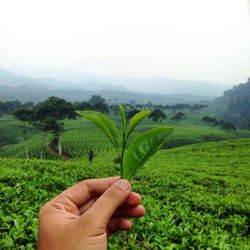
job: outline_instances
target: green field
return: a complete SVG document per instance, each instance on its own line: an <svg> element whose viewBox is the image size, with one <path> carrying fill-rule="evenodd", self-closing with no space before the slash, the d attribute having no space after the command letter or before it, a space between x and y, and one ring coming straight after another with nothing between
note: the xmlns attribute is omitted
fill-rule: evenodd
<svg viewBox="0 0 250 250"><path fill-rule="evenodd" d="M11 144L17 143L23 140L23 124L19 121L15 120L11 117L4 117L0 118L0 148L3 146ZM29 138L38 133L38 131L30 126L27 126L27 135Z"/></svg>
<svg viewBox="0 0 250 250"><path fill-rule="evenodd" d="M121 233L112 237L109 245L110 249L244 249L250 249L250 180L250 139L237 139L218 142L211 142L159 151L140 171L133 184L133 189L142 194L146 212L146 216L134 222L134 229L127 234ZM105 177L119 174L117 167L113 162L113 156L111 150L97 156L91 164L86 160L61 162L63 161L34 160L0 159L1 170L0 175L0 249L35 249L37 237L37 213L42 204L69 186L81 180L96 177Z"/></svg>
<svg viewBox="0 0 250 250"><path fill-rule="evenodd" d="M159 124L171 126L174 130L162 147L166 149L186 145L211 141L219 141L224 140L250 137L250 131L243 130L229 131L225 131L219 128L206 125L202 123L201 119L202 115L198 113L190 113L188 119L178 122L174 122L169 119L161 123L155 123L147 119L135 130L134 136L143 131L145 131ZM84 120L78 119L76 120L65 120L65 129L62 140L62 147L64 152L73 160L86 159L88 150L93 150L95 157L100 157L108 152L112 147L101 131L90 123ZM13 119L9 118L8 120L1 120L0 125L0 157L21 158L25 158L25 145L22 132L23 130L23 124ZM30 158L41 159L59 159L63 160L63 157L55 155L48 151L44 145L44 141L42 133L29 127L27 131L29 154ZM121 124L119 118L116 118L116 122L119 128ZM52 141L53 136L50 136L50 141ZM4 140L8 138L9 141Z"/></svg>

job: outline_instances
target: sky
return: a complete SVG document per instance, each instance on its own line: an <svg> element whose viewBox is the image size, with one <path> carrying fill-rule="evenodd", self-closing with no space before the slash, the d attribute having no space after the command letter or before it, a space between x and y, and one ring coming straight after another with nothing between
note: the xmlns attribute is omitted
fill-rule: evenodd
<svg viewBox="0 0 250 250"><path fill-rule="evenodd" d="M33 74L47 75L56 72L67 72L71 74L124 78L164 77L172 79L201 80L228 84L245 82L250 75L250 0L129 0L21 0L0 0L0 68Z"/></svg>

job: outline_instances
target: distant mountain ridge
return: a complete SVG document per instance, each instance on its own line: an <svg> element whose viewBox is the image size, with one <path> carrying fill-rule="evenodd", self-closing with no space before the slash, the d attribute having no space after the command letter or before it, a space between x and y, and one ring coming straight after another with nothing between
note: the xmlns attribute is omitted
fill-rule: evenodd
<svg viewBox="0 0 250 250"><path fill-rule="evenodd" d="M189 89L190 81L176 80L168 80L164 78L138 79L121 79L116 81L123 82L123 85L127 83L128 87L120 86L115 85L112 79L105 79L106 84L95 80L82 82L74 82L58 80L51 78L33 78L28 76L15 74L9 71L0 68L0 100L15 100L17 99L24 102L29 101L38 102L43 100L52 95L58 96L66 99L70 101L80 101L87 100L94 94L100 94L111 103L124 102L130 102L133 100L139 103L152 102L156 104L162 104L182 102L185 103L196 102L204 100L212 100L215 95L209 95L204 89L204 95L200 96L196 94L188 93L184 93ZM157 86L162 89L161 93L155 93L151 91L147 91L150 85ZM140 92L128 90L130 86L139 86ZM203 88L205 83L203 82L203 87L198 87L198 81L195 88ZM179 92L175 93L170 93L179 88ZM168 84L164 86L164 82L168 82ZM179 86L172 86L176 84ZM186 87L180 87L186 85ZM183 89L181 93L181 88Z"/></svg>
<svg viewBox="0 0 250 250"><path fill-rule="evenodd" d="M247 83L242 83L233 87L233 88L226 91L225 92L223 96L214 100L213 105L215 109L220 111L219 114L220 116L236 125L236 126L244 128L250 129L250 79L249 77Z"/></svg>
<svg viewBox="0 0 250 250"><path fill-rule="evenodd" d="M228 89L231 86L226 86L222 84L203 81L195 81L185 80L171 79L159 77L153 77L149 78L141 79L143 78L135 79L108 79L107 81L111 83L116 82L124 86L126 85L129 89L133 91L137 91L141 90L145 93L166 94L189 94L193 95L202 96L218 97L223 95L224 91Z"/></svg>
<svg viewBox="0 0 250 250"><path fill-rule="evenodd" d="M122 87L109 84L100 83L95 81L79 82L72 82L59 80L51 78L42 77L38 78L33 78L29 76L18 74L13 73L9 71L2 69L0 69L0 83L5 85L14 86L24 86L32 84L36 84L46 86L50 88L71 88L69 89L75 88L87 90L93 90L97 91L105 89L113 89L122 91L127 89Z"/></svg>

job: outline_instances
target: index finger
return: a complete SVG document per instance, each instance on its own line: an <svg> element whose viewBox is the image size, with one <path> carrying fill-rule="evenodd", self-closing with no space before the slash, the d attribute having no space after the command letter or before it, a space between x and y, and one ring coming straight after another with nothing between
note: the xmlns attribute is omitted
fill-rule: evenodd
<svg viewBox="0 0 250 250"><path fill-rule="evenodd" d="M60 194L60 195L64 196L73 202L78 208L82 206L91 199L95 197L98 197L103 193L113 184L121 178L117 176L115 177L104 178L96 179L91 179L85 180L69 188Z"/></svg>

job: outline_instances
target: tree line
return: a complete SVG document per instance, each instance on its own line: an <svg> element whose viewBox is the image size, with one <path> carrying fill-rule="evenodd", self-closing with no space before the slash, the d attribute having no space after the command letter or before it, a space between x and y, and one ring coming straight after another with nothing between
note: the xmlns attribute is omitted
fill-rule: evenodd
<svg viewBox="0 0 250 250"><path fill-rule="evenodd" d="M17 100L13 101L7 101L5 102L0 100L0 116L4 115L5 114L11 114L16 110L20 108L29 108L33 106L34 105L33 102L29 102L25 103L22 104L21 102Z"/></svg>
<svg viewBox="0 0 250 250"><path fill-rule="evenodd" d="M204 116L202 119L203 122L208 124L208 125L220 127L221 129L228 130L236 130L236 127L231 123L227 121L222 120L218 120L215 118L207 116Z"/></svg>
<svg viewBox="0 0 250 250"><path fill-rule="evenodd" d="M243 128L250 129L250 79L249 77L247 82L243 84L240 84L227 91L224 93L224 97L228 99L227 108L225 114L224 112L224 117L235 125Z"/></svg>

